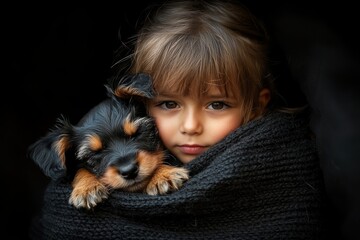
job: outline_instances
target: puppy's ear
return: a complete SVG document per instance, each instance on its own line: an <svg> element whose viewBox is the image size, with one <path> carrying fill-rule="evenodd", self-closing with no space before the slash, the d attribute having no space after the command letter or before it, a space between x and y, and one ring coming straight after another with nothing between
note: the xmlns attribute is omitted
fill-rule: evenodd
<svg viewBox="0 0 360 240"><path fill-rule="evenodd" d="M128 99L133 97L137 97L151 99L154 95L154 90L153 90L151 77L147 74L140 73L138 74L130 75L126 75L122 77L122 78L118 80L113 78L109 81L111 85L105 85L109 93L121 99Z"/></svg>
<svg viewBox="0 0 360 240"><path fill-rule="evenodd" d="M28 154L29 158L33 160L40 168L45 175L55 180L65 176L66 174L66 162L65 155L66 151L70 148L71 141L70 140L70 134L73 128L71 124L63 118L62 119L58 119L58 123L56 124L54 129L49 132L48 134L29 146L28 150Z"/></svg>

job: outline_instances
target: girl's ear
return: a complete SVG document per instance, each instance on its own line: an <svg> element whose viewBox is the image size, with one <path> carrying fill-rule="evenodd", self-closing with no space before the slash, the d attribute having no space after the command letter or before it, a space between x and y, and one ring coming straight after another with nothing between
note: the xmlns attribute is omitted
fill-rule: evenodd
<svg viewBox="0 0 360 240"><path fill-rule="evenodd" d="M271 94L269 89L265 88L260 91L259 96L258 103L259 101L259 106L262 112L265 109L271 98Z"/></svg>

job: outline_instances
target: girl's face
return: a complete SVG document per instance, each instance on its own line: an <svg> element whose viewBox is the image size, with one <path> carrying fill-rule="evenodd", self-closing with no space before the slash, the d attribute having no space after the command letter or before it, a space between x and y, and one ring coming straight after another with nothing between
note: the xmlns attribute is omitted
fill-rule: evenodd
<svg viewBox="0 0 360 240"><path fill-rule="evenodd" d="M200 99L198 98L179 96L163 92L158 95L150 104L150 115L155 118L156 124L161 138L166 148L182 162L187 163L191 161L212 146L221 140L232 131L241 125L243 120L241 107L241 103L233 97L225 97L216 87L207 92Z"/></svg>

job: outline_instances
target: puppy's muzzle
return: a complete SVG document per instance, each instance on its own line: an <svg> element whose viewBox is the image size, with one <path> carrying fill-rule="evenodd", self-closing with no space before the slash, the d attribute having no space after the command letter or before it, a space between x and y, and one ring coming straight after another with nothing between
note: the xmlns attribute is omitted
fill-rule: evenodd
<svg viewBox="0 0 360 240"><path fill-rule="evenodd" d="M137 162L134 161L123 164L114 166L116 167L123 178L126 179L130 180L131 179L135 179L138 175L139 171L139 167L137 163Z"/></svg>
<svg viewBox="0 0 360 240"><path fill-rule="evenodd" d="M139 170L139 165L137 159L136 160L137 154L135 153L129 153L127 154L122 156L118 156L112 165L116 168L121 176L125 179L129 180L134 179L138 176Z"/></svg>

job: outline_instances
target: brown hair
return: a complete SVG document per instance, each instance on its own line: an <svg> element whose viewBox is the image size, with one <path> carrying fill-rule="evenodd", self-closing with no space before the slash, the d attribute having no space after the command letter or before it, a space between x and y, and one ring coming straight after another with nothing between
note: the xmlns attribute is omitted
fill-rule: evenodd
<svg viewBox="0 0 360 240"><path fill-rule="evenodd" d="M258 107L259 91L265 87L271 89L271 84L267 64L267 35L265 30L258 20L243 6L227 1L197 1L170 1L163 5L149 16L146 23L138 34L133 56L131 72L136 73L141 72L150 74L153 79L154 89L159 92L163 91L192 96L202 96L210 87L215 86L219 88L221 92L236 98L241 101L244 114L244 122L250 121L252 112Z"/></svg>

